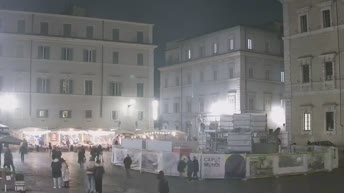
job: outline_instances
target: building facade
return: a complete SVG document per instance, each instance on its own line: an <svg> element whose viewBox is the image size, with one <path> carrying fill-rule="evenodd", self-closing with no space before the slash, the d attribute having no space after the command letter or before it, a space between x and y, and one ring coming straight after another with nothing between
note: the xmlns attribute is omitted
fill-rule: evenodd
<svg viewBox="0 0 344 193"><path fill-rule="evenodd" d="M291 133L292 141L298 144L304 144L308 141L330 141L338 145L344 145L343 117L342 111L343 103L342 78L343 76L342 67L344 39L344 23L343 19L344 9L344 0L314 0L310 1L288 0L283 0L284 23L285 67L286 76L285 77L286 115L286 127Z"/></svg>
<svg viewBox="0 0 344 193"><path fill-rule="evenodd" d="M168 43L166 53L166 66L160 68L161 77L160 104L160 118L164 128L182 130L193 136L197 136L198 130L197 119L203 115L220 114L261 113L268 113L269 117L274 106L280 106L283 88L281 80L283 73L282 41L279 34L256 28L241 26L235 27L200 36L192 38ZM274 127L272 123L269 127Z"/></svg>
<svg viewBox="0 0 344 193"><path fill-rule="evenodd" d="M153 87L154 65L153 56L155 47L152 43L152 38L153 25L137 23L76 16L0 10L0 89L2 97L15 98L17 105L13 106L3 105L1 109L0 121L12 128L21 128L31 126L45 128L77 128L138 129L145 129L153 127L151 108L153 97Z"/></svg>

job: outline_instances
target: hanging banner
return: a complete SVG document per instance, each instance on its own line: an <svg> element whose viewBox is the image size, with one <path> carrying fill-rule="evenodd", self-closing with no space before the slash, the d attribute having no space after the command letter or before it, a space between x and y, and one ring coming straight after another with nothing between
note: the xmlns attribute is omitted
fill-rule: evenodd
<svg viewBox="0 0 344 193"><path fill-rule="evenodd" d="M312 171L323 170L325 169L325 154L323 153L312 153L307 155L308 164L307 165L308 171Z"/></svg>
<svg viewBox="0 0 344 193"><path fill-rule="evenodd" d="M267 156L263 155L261 156L250 156L248 157L249 171L249 175L246 177L255 178L272 176L274 175L273 168L273 156Z"/></svg>
<svg viewBox="0 0 344 193"><path fill-rule="evenodd" d="M163 159L162 166L162 170L163 170L165 174L172 176L179 176L178 168L178 164L180 155L177 153L172 153L164 152L162 155L162 161Z"/></svg>
<svg viewBox="0 0 344 193"><path fill-rule="evenodd" d="M127 150L127 154L131 157L132 161L131 169L138 170L142 169L141 168L141 159L142 155L141 154L141 150L129 149Z"/></svg>
<svg viewBox="0 0 344 193"><path fill-rule="evenodd" d="M237 154L233 154L231 155L225 155L225 169L224 167L225 173L224 178L227 179L240 179L245 178L246 174L246 162L245 155Z"/></svg>
<svg viewBox="0 0 344 193"><path fill-rule="evenodd" d="M124 166L123 161L127 154L127 149L113 149L114 159L113 158L114 162L112 162L116 165L118 165L123 166L123 164Z"/></svg>
<svg viewBox="0 0 344 193"><path fill-rule="evenodd" d="M225 173L224 167L225 168L224 158L224 154L203 154L202 157L202 178L223 178Z"/></svg>
<svg viewBox="0 0 344 193"><path fill-rule="evenodd" d="M142 158L141 169L144 171L150 172L154 172L154 173L158 172L159 168L160 157L160 153L156 152L143 151L142 154Z"/></svg>

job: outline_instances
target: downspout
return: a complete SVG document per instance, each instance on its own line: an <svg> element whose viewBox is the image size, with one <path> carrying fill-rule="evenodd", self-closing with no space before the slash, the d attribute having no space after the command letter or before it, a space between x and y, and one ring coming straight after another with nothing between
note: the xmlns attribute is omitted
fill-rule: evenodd
<svg viewBox="0 0 344 193"><path fill-rule="evenodd" d="M100 104L100 118L104 117L103 116L103 98L104 92L103 94L104 88L104 84L103 86L104 82L104 45L102 45L101 50L101 87ZM102 22L102 39L104 42L104 19Z"/></svg>

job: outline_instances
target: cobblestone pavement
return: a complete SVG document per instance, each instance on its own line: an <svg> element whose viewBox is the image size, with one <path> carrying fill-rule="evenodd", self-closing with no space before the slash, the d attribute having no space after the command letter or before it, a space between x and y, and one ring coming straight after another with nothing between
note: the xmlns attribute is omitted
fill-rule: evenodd
<svg viewBox="0 0 344 193"><path fill-rule="evenodd" d="M330 173L316 173L307 175L291 176L243 181L237 180L205 180L188 183L184 179L173 177L169 177L170 193L344 193L344 187L343 183L344 175L344 169L338 169ZM84 170L80 168L77 162L77 153L63 153L63 158L66 159L70 167L70 172L71 180L69 189L52 189L51 169L50 167L51 161L50 156L46 153L29 153L25 158L25 163L21 163L19 154L15 152L14 155L16 170L19 172L24 173L28 191L34 193L86 193L86 182ZM107 151L104 155L106 173L103 182L103 193L157 193L157 181L155 174L140 173L132 170L132 178L126 179L123 169L119 167L112 166L110 162L111 153ZM87 157L90 155L87 152Z"/></svg>

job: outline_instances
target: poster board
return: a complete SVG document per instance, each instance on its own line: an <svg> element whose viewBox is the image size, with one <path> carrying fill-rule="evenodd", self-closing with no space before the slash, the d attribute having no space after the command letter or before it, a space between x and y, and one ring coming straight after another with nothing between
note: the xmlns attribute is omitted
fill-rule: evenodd
<svg viewBox="0 0 344 193"><path fill-rule="evenodd" d="M143 149L143 140L139 139L130 139L124 138L123 140L122 138L121 145L123 148L132 149L141 149L139 150Z"/></svg>
<svg viewBox="0 0 344 193"><path fill-rule="evenodd" d="M149 172L156 173L158 172L160 168L159 165L161 162L161 153L150 151L142 151L142 157L141 166L141 170L144 171Z"/></svg>
<svg viewBox="0 0 344 193"><path fill-rule="evenodd" d="M259 178L273 176L274 174L274 157L271 155L251 155L247 157L246 168L246 177L249 178Z"/></svg>
<svg viewBox="0 0 344 193"><path fill-rule="evenodd" d="M223 179L225 174L224 167L225 169L225 159L224 154L202 154L201 165L202 173L201 171L202 177L203 178L208 178Z"/></svg>
<svg viewBox="0 0 344 193"><path fill-rule="evenodd" d="M157 151L168 152L172 152L172 142L168 141L151 140L146 140L146 149L150 151Z"/></svg>

